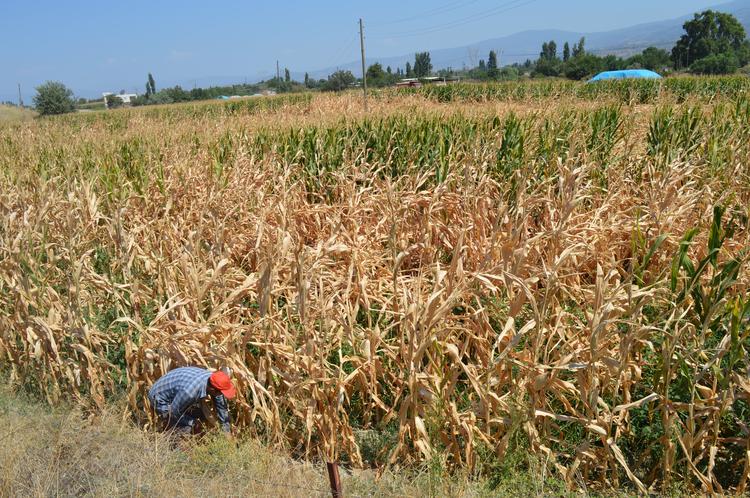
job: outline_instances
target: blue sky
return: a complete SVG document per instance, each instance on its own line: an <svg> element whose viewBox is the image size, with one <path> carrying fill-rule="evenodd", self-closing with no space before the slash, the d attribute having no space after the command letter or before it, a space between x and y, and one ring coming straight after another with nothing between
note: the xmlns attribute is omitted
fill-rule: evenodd
<svg viewBox="0 0 750 498"><path fill-rule="evenodd" d="M276 59L294 72L321 69L358 59L357 19L364 17L368 56L396 56L420 50L460 46L529 29L552 28L587 32L608 30L640 23L677 17L716 4L721 0L633 0L616 2L601 0L428 0L270 1L148 1L108 2L44 0L2 0L0 12L0 100L17 99L16 83L21 83L25 100L29 103L34 87L47 80L61 80L79 95L89 97L105 91L142 91L147 72L153 72L158 86L181 84L188 88L231 80L255 81L274 73Z"/></svg>

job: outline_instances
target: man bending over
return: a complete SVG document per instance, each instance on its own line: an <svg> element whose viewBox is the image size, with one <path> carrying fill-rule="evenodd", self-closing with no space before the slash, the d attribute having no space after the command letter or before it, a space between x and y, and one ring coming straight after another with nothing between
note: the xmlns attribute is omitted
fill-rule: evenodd
<svg viewBox="0 0 750 498"><path fill-rule="evenodd" d="M236 390L228 375L222 371L211 372L203 368L191 367L181 367L170 371L156 381L149 391L148 397L152 407L167 429L172 429L182 435L192 434L197 421L206 422L206 417L200 405L201 400L208 397L212 399L214 408L220 425L227 436L231 436L231 428L227 400L235 397Z"/></svg>

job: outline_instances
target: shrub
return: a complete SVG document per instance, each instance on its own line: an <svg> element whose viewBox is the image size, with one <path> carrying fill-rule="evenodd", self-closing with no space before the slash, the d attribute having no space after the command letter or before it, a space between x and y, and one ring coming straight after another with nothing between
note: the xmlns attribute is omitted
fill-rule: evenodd
<svg viewBox="0 0 750 498"><path fill-rule="evenodd" d="M736 57L732 54L720 54L706 57L695 62L690 67L690 72L698 74L712 74L716 75L721 74L730 74L736 72L739 66L739 63Z"/></svg>
<svg viewBox="0 0 750 498"><path fill-rule="evenodd" d="M73 112L75 108L75 101L73 97L73 92L62 83L54 81L49 81L36 88L37 93L33 99L34 105L40 115L53 115Z"/></svg>

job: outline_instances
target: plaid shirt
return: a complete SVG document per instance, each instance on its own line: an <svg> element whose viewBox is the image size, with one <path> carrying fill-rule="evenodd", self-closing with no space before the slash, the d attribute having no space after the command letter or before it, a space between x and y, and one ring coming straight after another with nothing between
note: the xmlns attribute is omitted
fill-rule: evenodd
<svg viewBox="0 0 750 498"><path fill-rule="evenodd" d="M195 367L182 367L170 371L155 382L149 392L148 396L152 406L160 417L165 417L179 426L192 426L195 420L192 408L197 406L199 401L207 396L207 384L211 375L210 371ZM222 395L213 397L214 407L220 423L224 431L230 432L230 421L226 398Z"/></svg>

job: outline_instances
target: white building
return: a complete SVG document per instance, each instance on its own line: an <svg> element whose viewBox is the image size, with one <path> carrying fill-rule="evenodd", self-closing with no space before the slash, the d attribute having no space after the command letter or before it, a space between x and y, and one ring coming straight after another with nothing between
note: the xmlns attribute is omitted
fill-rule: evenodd
<svg viewBox="0 0 750 498"><path fill-rule="evenodd" d="M124 94L126 93L118 94L114 94L111 92L103 92L102 94L105 103L105 107L107 106L106 101L107 103L107 97L113 95L121 100L123 104L128 106L131 105L131 99L134 99L139 96L136 94Z"/></svg>

